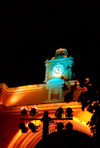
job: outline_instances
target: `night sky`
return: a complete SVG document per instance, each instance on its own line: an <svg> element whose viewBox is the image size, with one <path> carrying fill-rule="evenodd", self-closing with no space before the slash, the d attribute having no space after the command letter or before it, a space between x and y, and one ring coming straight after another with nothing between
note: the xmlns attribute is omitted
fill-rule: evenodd
<svg viewBox="0 0 100 148"><path fill-rule="evenodd" d="M86 76L90 77L98 82L100 81L99 77L100 73L99 71L100 67L100 8L99 1L88 1L90 0L84 1L75 1L70 0L62 1L58 2L58 0L34 1L34 0L29 1L25 0L10 0L8 1L3 1L2 8L2 27L0 30L0 74L0 82L5 83L10 87L25 85L31 84L42 83L45 78L45 68L44 64L46 59L54 56L56 49L61 48L67 48L70 55L74 57L75 63L74 70L76 74L76 78L82 78Z"/></svg>

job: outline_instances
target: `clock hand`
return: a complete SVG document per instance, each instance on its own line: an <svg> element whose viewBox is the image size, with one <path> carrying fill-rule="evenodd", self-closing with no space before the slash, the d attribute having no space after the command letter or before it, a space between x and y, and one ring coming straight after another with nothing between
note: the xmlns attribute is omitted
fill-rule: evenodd
<svg viewBox="0 0 100 148"><path fill-rule="evenodd" d="M59 68L56 69L59 71Z"/></svg>

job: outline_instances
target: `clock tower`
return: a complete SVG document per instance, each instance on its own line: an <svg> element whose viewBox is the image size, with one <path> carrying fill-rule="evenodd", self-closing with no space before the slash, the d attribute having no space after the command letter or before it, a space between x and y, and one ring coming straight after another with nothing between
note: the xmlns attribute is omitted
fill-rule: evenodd
<svg viewBox="0 0 100 148"><path fill-rule="evenodd" d="M72 57L68 57L68 53L66 49L63 49L61 48L57 50L56 51L55 57L51 58L51 60L46 60L45 64L46 68L45 78L45 82L46 82L51 79L54 78L61 78L65 80L73 79L72 78L72 69L73 63L74 65L73 59Z"/></svg>
<svg viewBox="0 0 100 148"><path fill-rule="evenodd" d="M50 100L55 99L59 99L57 100L62 99L60 100L64 99L62 97L62 87L65 82L68 82L68 80L71 80L73 76L72 71L72 67L74 63L73 59L72 57L68 57L68 51L66 49L62 48L58 49L56 51L55 57L51 58L50 60L46 60L45 63L46 71L45 75L45 79L46 85L49 90L48 99Z"/></svg>

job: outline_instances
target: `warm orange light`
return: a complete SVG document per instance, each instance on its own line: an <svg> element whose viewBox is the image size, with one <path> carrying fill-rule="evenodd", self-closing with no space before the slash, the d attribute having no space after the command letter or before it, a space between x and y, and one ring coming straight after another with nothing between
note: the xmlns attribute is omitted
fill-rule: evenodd
<svg viewBox="0 0 100 148"><path fill-rule="evenodd" d="M21 130L18 130L18 131L11 141L7 148L18 148L17 145L22 140L22 144L23 144L23 142L26 143L26 141L24 140L26 138L26 140L29 134L33 134L33 133L31 133L31 130L29 128L28 133L22 133ZM32 123L34 123L36 126L40 126L42 123L38 120L37 121L32 121ZM28 127L28 123L25 126ZM30 138L31 138L31 137ZM23 139L23 140L22 139Z"/></svg>
<svg viewBox="0 0 100 148"><path fill-rule="evenodd" d="M16 105L17 103L18 102L24 97L25 93L22 94L18 93L14 93L10 98L9 102L8 100L8 105L14 105L12 104Z"/></svg>
<svg viewBox="0 0 100 148"><path fill-rule="evenodd" d="M42 138L42 125L41 121L32 121L35 125L40 126L38 130L38 132L34 133L31 132L31 130L28 130L28 133L21 133L21 130L18 131L11 141L7 148L20 148L18 147L22 148L25 147L23 148L29 147L27 148L35 147L35 146ZM71 123L73 124L73 129L76 130L77 130L86 134L92 136L92 134L88 125L87 124L87 120L90 119L91 116L90 115L86 110L85 112L81 112L81 113L77 115L80 117L75 117L74 115L73 120L70 120ZM49 129L50 129L50 133L55 131L55 124L50 124ZM53 118L54 118L54 114L50 114L50 117ZM63 121L65 125L68 121L69 123L69 120L65 121ZM28 123L26 125L28 128ZM83 120L84 119L86 120Z"/></svg>
<svg viewBox="0 0 100 148"><path fill-rule="evenodd" d="M86 109L83 111L81 110L77 115L78 118L83 121L87 123L89 120L90 122L91 116L92 118L92 113L88 112Z"/></svg>

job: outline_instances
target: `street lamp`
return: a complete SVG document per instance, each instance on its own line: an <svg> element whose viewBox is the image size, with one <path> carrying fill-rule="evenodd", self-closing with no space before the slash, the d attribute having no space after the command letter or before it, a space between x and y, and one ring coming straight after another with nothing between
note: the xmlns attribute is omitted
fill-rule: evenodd
<svg viewBox="0 0 100 148"><path fill-rule="evenodd" d="M22 107L21 110L21 115L23 116L27 115L28 110L27 107Z"/></svg>
<svg viewBox="0 0 100 148"><path fill-rule="evenodd" d="M30 122L28 125L28 126L31 130L32 132L36 132L36 128L35 124L34 124Z"/></svg>
<svg viewBox="0 0 100 148"><path fill-rule="evenodd" d="M31 116L35 116L38 111L38 109L35 105L35 107L32 107L30 113Z"/></svg>
<svg viewBox="0 0 100 148"><path fill-rule="evenodd" d="M22 133L27 133L28 129L22 121L19 125L19 129L21 129Z"/></svg>
<svg viewBox="0 0 100 148"><path fill-rule="evenodd" d="M61 107L57 109L55 115L57 119L61 119L62 118L63 108Z"/></svg>
<svg viewBox="0 0 100 148"><path fill-rule="evenodd" d="M73 115L72 112L73 114L72 108L68 107L66 110L66 119L71 120L73 119Z"/></svg>

